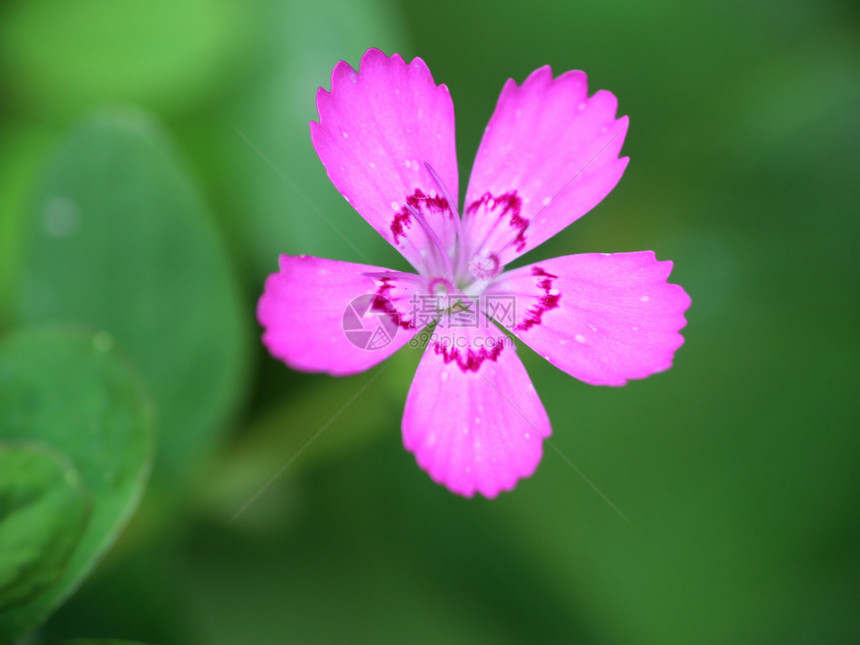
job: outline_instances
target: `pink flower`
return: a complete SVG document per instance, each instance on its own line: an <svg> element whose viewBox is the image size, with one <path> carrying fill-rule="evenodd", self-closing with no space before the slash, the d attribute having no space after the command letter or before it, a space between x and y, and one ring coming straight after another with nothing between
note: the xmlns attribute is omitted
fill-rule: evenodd
<svg viewBox="0 0 860 645"><path fill-rule="evenodd" d="M629 120L616 117L617 99L605 90L588 97L585 73L573 70L554 79L548 66L536 70L520 86L508 79L481 142L466 194L463 217L457 211L459 191L452 102L446 85L436 85L426 64L417 57L410 64L373 48L364 54L358 73L343 61L334 68L330 92L320 89L316 98L320 119L310 124L313 144L333 183L354 208L415 267L416 275L373 266L304 256L280 258L280 272L269 276L257 312L270 353L294 369L346 376L368 369L416 337L428 321L436 324L423 333L428 342L407 397L402 425L404 445L434 480L460 495L493 497L534 472L542 455L542 442L551 432L548 416L509 337L491 318L564 372L593 385L618 385L668 369L684 338L679 334L690 299L680 286L666 283L673 263L657 261L653 252L568 255L505 271L503 267L568 226L599 203L619 181L629 159L618 157ZM384 342L357 343L347 317L378 316ZM348 307L360 295L365 306Z"/></svg>

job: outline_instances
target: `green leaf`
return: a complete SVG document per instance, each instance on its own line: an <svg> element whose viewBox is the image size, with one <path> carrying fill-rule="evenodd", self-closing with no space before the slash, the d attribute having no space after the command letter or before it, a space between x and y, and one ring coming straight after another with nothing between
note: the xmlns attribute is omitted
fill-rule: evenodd
<svg viewBox="0 0 860 645"><path fill-rule="evenodd" d="M0 444L0 611L22 604L57 581L63 574L65 567L87 524L90 509L88 499L77 472L65 458L38 444Z"/></svg>
<svg viewBox="0 0 860 645"><path fill-rule="evenodd" d="M118 3L107 0L79 0L73 3L56 3L49 0L32 0L7 4L0 19L0 54L5 68L4 83L16 101L32 110L53 115L66 115L105 101L132 102L172 111L185 110L211 97L233 78L243 59L239 52L248 36L237 0L188 0L179 3L168 0L140 0Z"/></svg>
<svg viewBox="0 0 860 645"><path fill-rule="evenodd" d="M158 126L137 112L104 114L83 124L64 143L47 173L36 202L18 300L17 314L20 322L81 322L110 333L139 366L157 402L162 432L159 454L159 474L184 474L213 446L215 434L235 408L244 378L246 326L240 295L221 240L209 214Z"/></svg>
<svg viewBox="0 0 860 645"><path fill-rule="evenodd" d="M92 334L67 329L43 328L18 332L0 343L0 438L5 442L15 441L38 442L65 456L79 474L92 502L91 518L64 571L57 583L25 605L0 613L0 642L4 642L37 625L74 590L112 543L136 506L144 488L152 453L152 410L139 380L114 351L112 339L105 333Z"/></svg>

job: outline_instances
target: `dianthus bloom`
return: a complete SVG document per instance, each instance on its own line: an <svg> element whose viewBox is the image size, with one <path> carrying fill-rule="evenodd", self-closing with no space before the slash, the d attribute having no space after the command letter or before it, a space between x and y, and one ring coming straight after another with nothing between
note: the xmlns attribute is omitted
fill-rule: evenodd
<svg viewBox="0 0 860 645"><path fill-rule="evenodd" d="M617 99L604 90L588 97L585 73L571 70L554 79L548 66L536 70L520 86L508 79L480 144L460 217L453 103L446 85L436 85L426 64L418 57L410 63L372 48L363 57L358 72L342 61L333 70L330 91L318 90L319 122L310 123L313 144L334 185L354 208L416 269L415 275L374 266L303 256L281 256L279 272L269 276L257 312L270 353L294 369L338 375L356 374L380 362L421 333L428 341L407 397L402 425L404 445L433 479L459 495L493 497L533 473L542 456L542 442L551 432L548 416L511 341L503 327L558 368L589 384L618 385L668 369L683 337L679 334L690 299L680 286L666 283L673 264L657 261L653 252L580 254L554 258L506 271L505 266L568 226L599 203L619 181L629 159L618 157L628 125L627 117L616 119ZM356 343L350 319L374 313L387 323L387 343ZM350 306L363 296L366 306Z"/></svg>

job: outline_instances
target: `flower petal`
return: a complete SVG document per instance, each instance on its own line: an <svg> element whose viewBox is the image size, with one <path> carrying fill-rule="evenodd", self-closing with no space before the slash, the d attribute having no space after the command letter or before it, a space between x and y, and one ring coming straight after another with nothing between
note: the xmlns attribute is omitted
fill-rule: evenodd
<svg viewBox="0 0 860 645"><path fill-rule="evenodd" d="M504 265L545 241L596 206L617 184L628 162L627 158L618 159L628 124L627 116L616 120L617 100L613 94L601 90L588 98L586 75L579 71L566 72L554 80L549 65L535 71L519 87L511 78L505 85L483 137L472 172L465 203L464 228L471 245L470 255L495 256Z"/></svg>
<svg viewBox="0 0 860 645"><path fill-rule="evenodd" d="M493 303L493 295L503 298L515 297L515 314L506 316L501 309L487 313L503 321L518 337L557 367L581 380L594 385L624 385L628 379L638 379L671 368L674 353L685 341L678 331L686 325L684 314L691 300L682 287L666 282L672 268L671 261L658 262L652 251L614 254L588 254L565 256L522 267L501 275L488 290L484 303Z"/></svg>
<svg viewBox="0 0 860 645"><path fill-rule="evenodd" d="M295 257L283 255L280 259L281 271L268 277L257 310L258 320L264 329L263 342L272 354L294 369L313 372L325 372L338 376L361 372L384 360L411 339L418 330L412 321L410 298L422 287L419 276L388 271L379 267L304 256ZM383 273L384 278L367 275Z"/></svg>
<svg viewBox="0 0 860 645"><path fill-rule="evenodd" d="M448 259L437 257L438 247L420 222L416 221L411 209L417 210L441 242L446 252L455 250L457 224L454 220L458 196L458 184L453 105L446 85L436 85L424 61L416 57L408 66L398 54L388 57L380 50L370 49L363 56L358 73L345 62L338 63L333 72L330 92L320 88L316 98L320 121L310 123L313 144L332 182L357 211L421 273L438 272ZM429 164L449 192L445 193L425 164Z"/></svg>
<svg viewBox="0 0 860 645"><path fill-rule="evenodd" d="M478 492L488 498L495 497L500 491L512 489L518 480L533 473L542 456L542 439L549 436L551 431L548 417L511 340L481 314L479 328L461 328L439 323L435 329L417 371L407 398L403 421L403 438L406 449L414 453L418 463L433 479L455 493L469 497Z"/></svg>

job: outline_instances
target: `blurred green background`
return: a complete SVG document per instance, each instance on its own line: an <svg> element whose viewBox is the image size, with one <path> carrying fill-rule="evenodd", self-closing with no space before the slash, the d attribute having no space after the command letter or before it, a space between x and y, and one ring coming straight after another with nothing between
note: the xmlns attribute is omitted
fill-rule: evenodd
<svg viewBox="0 0 860 645"><path fill-rule="evenodd" d="M28 448L8 457L7 480L24 465L54 491L65 522L38 535L79 535L78 521L104 522L117 542L82 585L43 626L20 642L30 645L72 638L123 638L156 644L335 643L827 644L860 642L860 425L858 417L858 151L860 147L860 13L854 3L758 0L753 2L495 2L152 0L19 0L0 7L0 387L9 392L30 372L45 405L13 393L0 396L0 443L50 406L27 437L62 436L60 455ZM315 117L315 92L341 58L355 65L369 46L424 59L454 97L463 188L481 135L506 78L521 80L540 65L587 71L591 90L611 89L632 121L624 150L632 161L620 185L592 213L521 261L576 252L654 249L694 299L673 370L619 389L589 387L555 370L524 347L521 353L552 420L555 445L576 467L548 448L536 475L494 501L461 499L433 484L401 446L399 422L417 354L407 348L379 369L346 379L295 373L270 358L260 344L254 304L280 252L362 261L316 211L323 213L377 264L405 265L336 192L311 147L307 123ZM111 428L148 427L150 434L112 444L84 437L106 417ZM110 508L101 505L97 451L124 484ZM123 531L121 518L133 506L149 467L153 471L139 509ZM18 606L0 624L35 624ZM582 477L581 471L631 521L626 523ZM104 408L105 386L121 398L116 410ZM291 459L290 465L261 495L253 497ZM90 345L56 325L74 325ZM64 553L60 537L45 553Z"/></svg>

